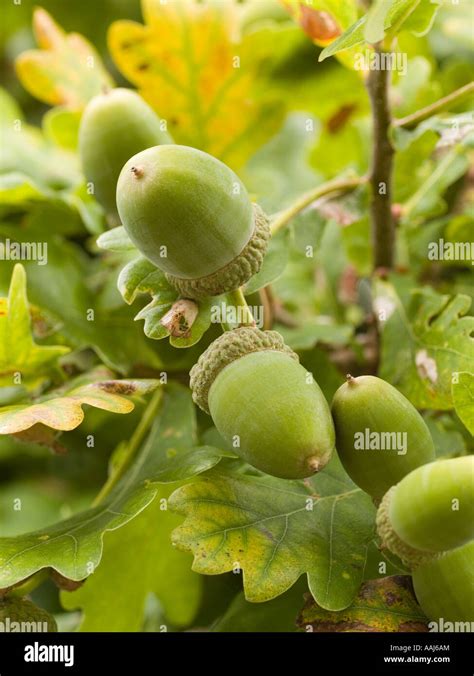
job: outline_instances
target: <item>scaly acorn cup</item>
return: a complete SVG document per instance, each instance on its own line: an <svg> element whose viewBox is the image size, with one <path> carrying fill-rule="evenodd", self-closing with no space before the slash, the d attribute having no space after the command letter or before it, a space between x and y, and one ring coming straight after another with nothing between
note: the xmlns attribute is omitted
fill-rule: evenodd
<svg viewBox="0 0 474 676"><path fill-rule="evenodd" d="M474 549L474 540L462 546L444 553L438 558L418 567L412 574L414 590L419 604L429 619L438 624L437 631L454 631L454 627L446 626L446 622L474 622ZM463 631L473 631L470 626Z"/></svg>
<svg viewBox="0 0 474 676"><path fill-rule="evenodd" d="M0 622L3 626L5 632L21 632L36 631L41 632L45 631L52 632L57 632L57 625L55 619L46 611L40 608L26 598L8 597L0 601Z"/></svg>
<svg viewBox="0 0 474 676"><path fill-rule="evenodd" d="M122 168L129 158L144 149L161 144L172 143L170 135L162 130L160 120L144 100L134 91L122 87L94 97L87 106L82 117L79 132L79 149L83 170L87 181L93 184L95 196L112 220L118 221L116 202L116 184Z"/></svg>
<svg viewBox="0 0 474 676"><path fill-rule="evenodd" d="M270 235L268 219L258 205L252 204L245 188L235 173L223 163L206 153L187 146L167 145L148 149L132 157L122 169L117 186L117 205L121 220L131 239L141 253L167 274L168 279L184 297L197 299L235 290L251 278L261 267Z"/></svg>
<svg viewBox="0 0 474 676"><path fill-rule="evenodd" d="M377 515L377 528L383 546L388 548L413 568L437 556L441 552L459 547L474 538L474 455L436 461L414 470L388 491L380 504Z"/></svg>
<svg viewBox="0 0 474 676"><path fill-rule="evenodd" d="M207 348L191 371L191 386L194 401L201 409L210 414L219 433L231 444L238 455L256 468L268 474L285 479L299 479L307 477L322 469L330 459L334 446L334 429L328 405L319 387L312 377L299 363L298 357L284 342L280 334L274 331L263 331L254 328L242 327L223 334Z"/></svg>
<svg viewBox="0 0 474 676"><path fill-rule="evenodd" d="M417 467L434 460L435 454L433 442L429 431L422 417L409 401L393 386L381 379L373 376L362 376L355 378L348 375L347 380L335 393L332 404L332 412L336 433L336 448L344 468L355 483L379 502L388 489Z"/></svg>

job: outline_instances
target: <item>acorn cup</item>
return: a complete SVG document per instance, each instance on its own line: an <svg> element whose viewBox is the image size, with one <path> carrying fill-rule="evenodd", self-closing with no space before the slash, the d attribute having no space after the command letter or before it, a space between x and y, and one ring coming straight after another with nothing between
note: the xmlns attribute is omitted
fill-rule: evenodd
<svg viewBox="0 0 474 676"><path fill-rule="evenodd" d="M336 433L336 446L338 454L345 469L353 481L378 503L390 487L397 483L407 474L414 469L433 460L435 456L434 446L428 427L419 413L408 400L394 387L382 379L372 376L362 376L354 378L348 374L347 381L335 393L331 407Z"/></svg>
<svg viewBox="0 0 474 676"><path fill-rule="evenodd" d="M377 529L382 541L382 546L388 548L414 569L418 566L435 558L442 552L459 547L474 538L474 455L437 461L416 469L405 477L384 496L377 513Z"/></svg>
<svg viewBox="0 0 474 676"><path fill-rule="evenodd" d="M122 167L131 156L149 147L173 142L169 134L162 130L160 120L144 100L135 92L129 89L117 88L94 97L88 104L82 117L79 133L79 149L83 170L87 181L93 184L95 196L111 219L118 222L118 214L116 204L116 185Z"/></svg>
<svg viewBox="0 0 474 676"><path fill-rule="evenodd" d="M231 444L236 454L258 469L268 474L285 479L299 479L307 477L322 469L330 459L334 446L334 429L328 405L321 390L310 374L299 363L298 356L285 344L280 334L274 331L264 331L254 328L242 327L223 334L206 349L190 372L194 403L211 415L214 423L221 436Z"/></svg>
<svg viewBox="0 0 474 676"><path fill-rule="evenodd" d="M438 631L452 631L456 628L447 626L447 622L474 622L474 539L463 546L443 553L440 557L421 565L412 573L413 587L419 604L429 619L438 623ZM464 631L472 631L472 624L464 627Z"/></svg>
<svg viewBox="0 0 474 676"><path fill-rule="evenodd" d="M0 600L0 623L5 627L3 631L10 632L29 631L23 627L28 626L30 631L40 631L57 632L57 625L54 617L45 610L37 606L27 598L11 597L7 597Z"/></svg>
<svg viewBox="0 0 474 676"><path fill-rule="evenodd" d="M150 148L132 157L123 168L117 184L117 207L122 222L130 238L143 255L166 273L168 279L183 297L197 299L233 291L249 280L261 267L270 235L268 219L259 206L251 203L246 189L235 173L223 163L206 153L187 146L170 145Z"/></svg>

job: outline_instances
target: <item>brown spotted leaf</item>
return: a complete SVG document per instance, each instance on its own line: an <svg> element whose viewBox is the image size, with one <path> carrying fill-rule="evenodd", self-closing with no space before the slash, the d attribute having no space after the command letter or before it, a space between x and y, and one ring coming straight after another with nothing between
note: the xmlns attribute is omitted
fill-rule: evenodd
<svg viewBox="0 0 474 676"><path fill-rule="evenodd" d="M8 406L0 408L0 434L15 434L39 424L44 425L55 430L68 431L77 427L84 420L84 412L81 407L85 404L114 413L129 413L134 409L134 403L125 397L144 395L157 388L159 381L143 379L137 380L113 380L112 373L101 367L89 373L71 381L65 386L44 396L37 398L34 402Z"/></svg>
<svg viewBox="0 0 474 676"><path fill-rule="evenodd" d="M92 97L113 86L113 81L105 69L99 56L92 44L82 36L76 33L66 34L63 30L43 8L36 8L33 17L33 27L35 36L40 49L25 51L18 57L15 64L17 74L22 84L33 96L50 105L66 105L72 108L83 108Z"/></svg>
<svg viewBox="0 0 474 676"><path fill-rule="evenodd" d="M147 439L140 449L135 460L118 480L113 490L98 503L91 507L55 524L45 524L39 529L31 532L0 538L0 590L14 585L45 568L54 569L61 577L60 586L71 585L71 581L80 582L93 573L101 561L104 533L124 526L154 500L161 483L180 482L207 470L217 464L225 453L209 446L197 446L195 410L189 389L169 383ZM149 539L153 535L151 525L147 522ZM131 442L124 439L123 444L127 445ZM137 575L142 574L137 566Z"/></svg>
<svg viewBox="0 0 474 676"><path fill-rule="evenodd" d="M357 597L351 606L339 612L331 612L320 607L311 596L307 594L307 600L297 620L297 624L306 631L319 632L424 632L428 631L426 617L417 603L413 593L410 576L394 576L365 582L362 586Z"/></svg>
<svg viewBox="0 0 474 676"><path fill-rule="evenodd" d="M49 448L54 453L60 455L65 454L68 450L57 440L60 433L56 430L39 423L37 423L27 429L17 432L13 436L20 441L27 443L34 443Z"/></svg>
<svg viewBox="0 0 474 676"><path fill-rule="evenodd" d="M125 77L137 87L142 95L168 124L168 129L177 142L207 151L235 168L241 165L255 148L259 146L276 131L282 119L282 104L268 97L267 90L257 79L260 68L273 49L267 32L253 32L242 37L238 35L238 6L233 0L223 3L185 1L181 0L163 3L158 0L141 0L145 25L130 21L117 21L111 25L108 37L109 49L116 64Z"/></svg>
<svg viewBox="0 0 474 676"><path fill-rule="evenodd" d="M377 309L381 339L381 358L379 375L399 389L417 408L426 409L445 410L454 408L452 386L454 375L463 372L474 372L474 318L468 315L471 304L470 296L460 294L452 296L441 294L429 288L412 291L408 298L402 298L393 284L379 280L375 286L375 305Z"/></svg>

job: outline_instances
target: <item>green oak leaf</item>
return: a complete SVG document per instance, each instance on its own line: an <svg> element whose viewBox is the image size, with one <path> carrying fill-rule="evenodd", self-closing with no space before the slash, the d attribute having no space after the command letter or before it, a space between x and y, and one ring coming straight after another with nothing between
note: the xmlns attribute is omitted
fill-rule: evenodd
<svg viewBox="0 0 474 676"><path fill-rule="evenodd" d="M15 98L4 88L0 86L0 124L5 125L12 123L16 120L24 120L24 116Z"/></svg>
<svg viewBox="0 0 474 676"><path fill-rule="evenodd" d="M375 2L370 6L364 26L363 35L365 41L373 44L383 40L385 33L385 23L388 13L392 6L392 2L385 0L375 0Z"/></svg>
<svg viewBox="0 0 474 676"><path fill-rule="evenodd" d="M379 41L389 33L393 36L401 30L409 30L419 36L424 35L430 28L440 4L440 0L383 0L376 3L369 12L354 23L320 53L319 62L339 52L356 46L370 40Z"/></svg>
<svg viewBox="0 0 474 676"><path fill-rule="evenodd" d="M465 437L471 437L471 446L474 441L471 436L465 429L462 422L456 416L453 412L448 411L441 414L439 412L427 411L423 416L433 440L437 458L451 457L455 457L469 453L469 438Z"/></svg>
<svg viewBox="0 0 474 676"><path fill-rule="evenodd" d="M366 563L364 571L364 580L380 579L392 575L408 575L411 571L403 564L399 558L387 549L381 549L375 538L370 544L368 550Z"/></svg>
<svg viewBox="0 0 474 676"><path fill-rule="evenodd" d="M11 279L8 298L0 298L0 386L15 385L14 376L20 374L22 384L37 384L50 372L56 368L58 359L70 351L68 347L62 346L41 346L36 344L31 333L31 320L26 288L26 275L25 268L20 264L15 264Z"/></svg>
<svg viewBox="0 0 474 676"><path fill-rule="evenodd" d="M51 109L44 115L42 123L45 137L58 146L67 150L77 151L79 130L81 115L80 110L72 110L66 107L57 107Z"/></svg>
<svg viewBox="0 0 474 676"><path fill-rule="evenodd" d="M331 612L321 607L309 595L306 603L297 620L298 626L308 632L421 632L428 631L427 619L415 599L411 585L410 577L398 575L364 582L354 603L346 609L338 612Z"/></svg>
<svg viewBox="0 0 474 676"><path fill-rule="evenodd" d="M201 597L202 578L191 570L189 557L172 546L170 540L171 531L179 524L179 517L167 510L167 498L170 492L169 487L159 487L153 502L123 528L105 534L103 557L97 569L88 579L84 585L72 592L62 591L61 596L62 606L70 611L81 607L83 614L80 631L141 631L146 599L150 593L155 594L163 608L166 622L173 627L184 627L192 622L197 611Z"/></svg>
<svg viewBox="0 0 474 676"><path fill-rule="evenodd" d="M169 283L164 273L145 257L139 256L126 264L119 274L117 285L121 295L127 304L132 304L140 294L148 294L152 296L152 300L140 310L134 320L144 320L144 333L149 339L160 340L169 336L171 346L179 348L188 348L197 343L210 326L212 307L216 301L210 297L197 302L198 308L198 313L187 334L182 336L173 336L161 321L179 298L178 292ZM116 233L112 238L106 233L99 238L98 243L101 247L116 251L124 251L128 246L128 242L120 228L115 228Z"/></svg>
<svg viewBox="0 0 474 676"><path fill-rule="evenodd" d="M343 324L330 323L326 323L316 320L312 320L307 322L304 326L295 328L282 326L277 328L287 343L293 350L303 350L310 349L320 342L335 345L345 345L350 340L353 330L351 326Z"/></svg>
<svg viewBox="0 0 474 676"><path fill-rule="evenodd" d="M322 179L321 174L313 170L309 163L311 149L317 137L316 130L318 123L312 115L298 112L289 115L281 130L252 156L246 165L243 172L243 180L250 193L255 196L256 201L260 204L266 213L273 213L291 205L301 194L317 185Z"/></svg>
<svg viewBox="0 0 474 676"><path fill-rule="evenodd" d="M328 467L313 478L305 481L286 481L267 476L247 476L214 470L199 480L178 489L170 498L170 507L187 516L184 522L173 534L173 541L178 547L194 553L193 569L200 573L214 575L237 569L243 570L244 591L248 601L259 602L271 600L289 589L302 574L307 573L309 587L316 601L327 609L338 610L347 607L355 596L363 578L367 549L373 536L375 509L368 495L358 489L344 472L338 458L334 456Z"/></svg>
<svg viewBox="0 0 474 676"><path fill-rule="evenodd" d="M467 372L459 372L456 376L452 384L452 394L455 411L469 432L474 435L474 374Z"/></svg>
<svg viewBox="0 0 474 676"><path fill-rule="evenodd" d="M136 320L144 320L144 334L149 338L155 340L160 340L167 337L169 334L168 330L163 325L161 321L165 315L172 307L172 302L162 302L159 297L153 299L144 307L140 311L134 318Z"/></svg>
<svg viewBox="0 0 474 676"><path fill-rule="evenodd" d="M195 429L196 425L194 409L189 391L183 387L170 385L165 394L161 411L155 421L148 437L135 460L107 497L99 504L62 521L35 531L11 537L0 538L0 588L11 586L44 568L51 567L66 578L77 581L82 580L93 572L101 561L104 532L117 529L131 520L153 501L158 491L157 484L180 481L210 469L226 454L211 447L196 447Z"/></svg>
<svg viewBox="0 0 474 676"><path fill-rule="evenodd" d="M410 226L416 225L418 217L425 218L441 214L447 211L447 203L442 197L449 187L464 175L469 167L469 163L465 146L468 141L465 139L456 145L445 153L441 160L437 162L429 172L423 182L402 206L402 221Z"/></svg>
<svg viewBox="0 0 474 676"><path fill-rule="evenodd" d="M90 287L89 281L96 269L92 261L77 244L56 235L48 230L48 221L44 215L33 225L23 228L11 225L0 225L0 235L17 242L47 242L48 264L42 266L33 260L24 262L28 277L28 290L30 302L49 313L65 343L79 349L91 346L107 366L116 371L125 374L145 364L150 368L160 369L163 364L138 325L133 323L133 312L123 304L117 310L109 311L101 308L98 296ZM0 287L4 289L14 264L9 261L4 261L0 266Z"/></svg>
<svg viewBox="0 0 474 676"><path fill-rule="evenodd" d="M470 298L461 294L454 296L442 295L429 288L412 291L408 302L404 305L393 286L387 282L378 282L375 287L375 302L381 334L381 356L379 376L395 386L418 408L444 410L453 408L451 389L453 373L474 370L474 342L471 336L474 326L474 317L465 316L471 305Z"/></svg>
<svg viewBox="0 0 474 676"><path fill-rule="evenodd" d="M40 189L58 190L68 188L76 184L81 180L81 176L78 159L73 153L66 149L53 144L50 139L45 137L41 130L24 122L20 118L10 119L8 111L3 108L0 112L0 123L2 138L2 152L0 156L0 173L15 172L29 176Z"/></svg>
<svg viewBox="0 0 474 676"><path fill-rule="evenodd" d="M43 425L56 430L69 431L80 425L85 417L81 406L86 404L110 412L124 414L134 410L134 403L124 396L141 396L153 391L159 384L158 380L137 379L133 380L115 380L111 371L100 368L70 381L64 386L37 398L33 401L0 408L0 434L15 434L31 428L35 425Z"/></svg>
<svg viewBox="0 0 474 676"><path fill-rule="evenodd" d="M153 263L144 257L140 256L129 263L124 267L120 273L117 284L121 294L127 304L133 303L138 294L147 293L159 299L164 303L174 301L178 296L177 291L170 286L163 272L156 267Z"/></svg>
<svg viewBox="0 0 474 676"><path fill-rule="evenodd" d="M307 583L301 578L293 587L278 597L264 603L251 603L246 600L243 592L239 593L232 601L224 614L212 627L212 631L217 633L240 632L297 632L296 618L301 607L303 595L307 590Z"/></svg>
<svg viewBox="0 0 474 676"><path fill-rule="evenodd" d="M122 226L118 226L101 234L97 240L97 245L102 249L116 252L137 250L135 246L130 239L124 227Z"/></svg>
<svg viewBox="0 0 474 676"><path fill-rule="evenodd" d="M22 205L34 201L47 199L47 193L45 189L41 188L28 176L19 172L11 172L0 175L0 205L6 205L11 206Z"/></svg>

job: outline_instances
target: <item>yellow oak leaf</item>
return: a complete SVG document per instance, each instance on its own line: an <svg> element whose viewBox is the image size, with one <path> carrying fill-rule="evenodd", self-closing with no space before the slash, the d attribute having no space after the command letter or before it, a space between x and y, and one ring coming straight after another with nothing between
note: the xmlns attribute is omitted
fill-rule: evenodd
<svg viewBox="0 0 474 676"><path fill-rule="evenodd" d="M178 143L195 146L216 156L234 168L240 166L255 149L269 138L278 128L282 120L283 106L279 101L273 100L257 77L272 47L268 39L268 33L255 32L243 37L239 36L238 5L234 0L218 3L177 0L163 4L158 0L142 0L142 10L146 25L122 20L111 24L108 36L109 49L116 64L125 77L137 87L142 95L168 124L168 129Z"/></svg>
<svg viewBox="0 0 474 676"><path fill-rule="evenodd" d="M33 30L40 49L24 51L15 61L16 72L22 84L34 97L50 105L63 105L79 109L83 108L92 97L113 86L113 80L105 69L99 56L92 44L79 34L75 33L66 34L62 28L57 24L48 12L38 7L33 14Z"/></svg>

